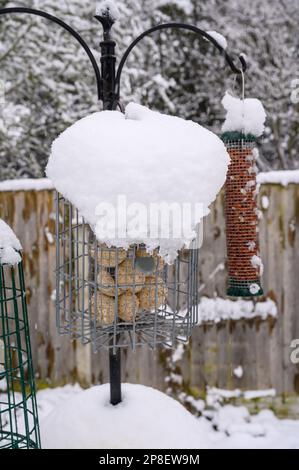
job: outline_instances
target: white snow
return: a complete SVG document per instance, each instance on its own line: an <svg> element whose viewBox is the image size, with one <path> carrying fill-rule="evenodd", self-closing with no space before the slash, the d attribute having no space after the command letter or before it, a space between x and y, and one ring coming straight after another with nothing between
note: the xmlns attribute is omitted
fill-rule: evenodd
<svg viewBox="0 0 299 470"><path fill-rule="evenodd" d="M240 398L242 394L241 390L237 389L232 390L222 389L215 387L211 387L207 386L207 390L206 401L207 405L211 408L218 409L223 402L229 400L233 399Z"/></svg>
<svg viewBox="0 0 299 470"><path fill-rule="evenodd" d="M247 243L248 249L249 251L253 251L254 250L256 246L256 242L254 241L250 241Z"/></svg>
<svg viewBox="0 0 299 470"><path fill-rule="evenodd" d="M259 184L279 184L283 186L286 186L290 184L299 184L299 169L295 170L272 171L268 172L262 172L257 175L257 180Z"/></svg>
<svg viewBox="0 0 299 470"><path fill-rule="evenodd" d="M123 401L119 405L113 406L109 403L110 393L108 384L96 386L75 395L56 408L42 422L42 443L44 448L72 448L101 449L114 448L127 449L138 448L145 449L154 448L158 449L169 448L193 448L204 447L207 443L206 438L199 428L197 420L185 408L172 398L152 388L133 384L122 384Z"/></svg>
<svg viewBox="0 0 299 470"><path fill-rule="evenodd" d="M269 200L268 196L264 195L261 198L261 205L264 210L267 210L269 207Z"/></svg>
<svg viewBox="0 0 299 470"><path fill-rule="evenodd" d="M19 179L5 180L0 183L0 192L19 191L35 191L52 190L54 187L53 183L47 178L31 179L27 179Z"/></svg>
<svg viewBox="0 0 299 470"><path fill-rule="evenodd" d="M275 397L276 395L276 390L272 388L271 389L259 390L244 391L243 395L246 400L250 400L255 399L267 397Z"/></svg>
<svg viewBox="0 0 299 470"><path fill-rule="evenodd" d="M53 233L51 232L48 226L46 226L45 229L44 228L46 238L49 244L51 245L55 243L55 237Z"/></svg>
<svg viewBox="0 0 299 470"><path fill-rule="evenodd" d="M272 389L254 390L248 390L242 391L239 389L228 390L215 387L209 387L208 385L207 389L206 402L208 406L217 409L225 403L232 399L243 398L246 400L252 400L269 397L276 397L276 390L271 388ZM238 366L233 372L236 377L240 378L243 376L244 372L242 367Z"/></svg>
<svg viewBox="0 0 299 470"><path fill-rule="evenodd" d="M222 132L233 132L235 131L244 133L245 135L250 134L258 137L262 135L264 131L264 126L266 115L263 105L258 99L251 98L247 98L244 100L234 97L227 92L222 100L222 106L227 110L226 118L222 126Z"/></svg>
<svg viewBox="0 0 299 470"><path fill-rule="evenodd" d="M225 37L221 34L215 31L206 31L206 33L210 35L224 50L227 49L227 41Z"/></svg>
<svg viewBox="0 0 299 470"><path fill-rule="evenodd" d="M251 300L238 300L224 299L219 297L213 298L209 298L203 296L200 301L199 305L198 314L199 319L198 324L202 324L206 322L214 322L216 323L227 320L238 320L243 318L248 319L259 317L265 320L268 316L273 317L277 317L277 307L273 300L269 299L262 301L254 302Z"/></svg>
<svg viewBox="0 0 299 470"><path fill-rule="evenodd" d="M256 255L253 255L251 259L251 263L252 267L256 269L257 270L259 275L262 275L264 270L263 262L262 261L260 257Z"/></svg>
<svg viewBox="0 0 299 470"><path fill-rule="evenodd" d="M204 415L199 418L192 418L181 406L174 405L172 400L162 394L151 389L146 391L146 387L130 386L135 388L130 394L128 403L121 410L117 408L111 408L108 402L108 386L95 387L94 392L90 393L85 392L77 385L68 385L61 388L41 390L37 394L37 398L42 438L42 445L46 448L50 441L57 447L61 447L67 437L74 448L73 436L79 440L79 448L92 444L97 445L97 436L103 435L105 448L128 447L127 436L140 444L143 437L153 432L153 422L156 421L153 439L160 442L160 448L167 444L168 431L170 440L176 434L175 439L185 445L190 437L190 443L199 448L215 449L220 448L294 448L299 449L299 420L286 419L280 420L269 410L265 409L254 415L250 415L246 407L242 406L234 406L230 404L220 405L218 401L214 410L202 400L191 400ZM115 435L108 434L112 425L117 420L119 415L128 413L129 409L131 414L127 422L118 421L114 429ZM213 389L215 397L218 391L226 396L225 400L240 396L241 392ZM154 405L148 407L151 411L159 409L160 414L153 416L146 409L149 403L145 407L143 399L150 398ZM139 393L136 407L129 399ZM173 427L169 432L168 417L171 411L170 419ZM260 395L268 394L273 395L272 391L260 391ZM72 433L66 437L63 431L67 428ZM88 415L81 415L85 408L89 409ZM79 410L79 416L75 408L71 409L74 402ZM137 410L142 413L139 420L136 414ZM151 442L147 442L146 448L151 449ZM90 405L86 400L87 397L93 401ZM69 422L63 422L63 415L67 418ZM147 421L142 420L146 413ZM182 422L185 429L179 428ZM107 405L103 407L103 398ZM90 415L91 408L95 414ZM208 397L212 390L208 389ZM62 434L62 442L58 441ZM181 417L176 421L177 414ZM165 415L164 407L167 402ZM100 388L102 393L97 393Z"/></svg>
<svg viewBox="0 0 299 470"><path fill-rule="evenodd" d="M5 265L3 264L14 265L21 261L21 257L19 252L22 248L21 244L12 230L1 218L0 221L0 264Z"/></svg>
<svg viewBox="0 0 299 470"><path fill-rule="evenodd" d="M208 207L215 199L217 194L225 181L229 157L224 145L217 136L194 122L154 112L140 105L131 103L127 106L125 115L117 111L106 111L95 113L80 120L65 131L54 141L46 173L60 193L74 204L85 219L95 231L98 239L112 246L121 246L126 248L133 243L144 243L150 251L160 245L160 253L169 264L175 259L178 250L184 246L188 246L195 235L194 229L203 216L209 212ZM170 204L175 203L181 206L188 201L192 210L192 230L180 237L151 237L143 227L139 232L137 227L133 236L113 238L102 235L96 226L100 219L96 214L98 204L107 204L116 209L120 196L125 196L127 209L136 203L147 211L152 204ZM115 223L115 214L111 211L105 218L107 228ZM122 221L121 227L125 234L132 220ZM163 230L163 226L156 225L159 233ZM201 203L202 211L194 210Z"/></svg>
<svg viewBox="0 0 299 470"><path fill-rule="evenodd" d="M178 343L176 347L173 352L172 356L172 360L174 363L180 361L183 357L185 349L183 343Z"/></svg>
<svg viewBox="0 0 299 470"><path fill-rule="evenodd" d="M299 421L288 419L279 420L271 411L266 409L255 415L250 415L247 407L228 404L205 410L204 400L199 400L198 410L204 414L199 418L194 418L180 405L161 393L149 388L136 385L126 385L125 390L128 401L115 408L108 404L108 385L96 387L84 392L79 386L68 385L62 388L41 390L37 395L43 447L62 447L66 444L71 448L77 447L100 448L102 443L107 449L118 448L142 447L145 439L145 448L170 448L171 441L183 447L214 449L222 448L279 449L299 449ZM239 397L242 392L219 390L226 395L226 399ZM273 396L271 390L259 391L261 395ZM120 415L127 419L123 421L119 419Z"/></svg>
<svg viewBox="0 0 299 470"><path fill-rule="evenodd" d="M118 20L120 16L119 10L115 1L111 0L102 0L97 2L96 7L96 15L100 16L107 13L107 10L109 10L109 14L114 21Z"/></svg>
<svg viewBox="0 0 299 470"><path fill-rule="evenodd" d="M234 376L238 378L242 378L242 377L244 373L243 369L241 365L237 366L239 367L234 368L233 372Z"/></svg>

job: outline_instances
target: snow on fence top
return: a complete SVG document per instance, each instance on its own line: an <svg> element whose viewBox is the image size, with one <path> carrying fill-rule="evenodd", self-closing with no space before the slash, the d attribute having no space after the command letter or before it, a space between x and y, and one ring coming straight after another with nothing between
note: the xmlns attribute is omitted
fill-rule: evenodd
<svg viewBox="0 0 299 470"><path fill-rule="evenodd" d="M174 260L178 250L188 245L194 237L194 228L209 211L208 206L214 201L226 178L229 157L223 142L214 134L194 122L154 112L138 104L130 103L126 108L125 114L115 111L104 111L95 113L80 120L66 130L53 142L52 151L46 171L47 175L53 182L57 190L67 199L76 206L80 213L95 231L98 239L110 245L126 247L133 243L144 243L150 251L159 246L161 255L170 263ZM192 231L182 237L156 238L149 237L147 231L136 229L134 237L120 238L104 237L96 230L97 218L96 209L99 204L109 204L117 209L120 196L125 196L126 208L137 203L142 205L148 211L152 204L180 204L189 203L192 210ZM106 217L107 225L115 223L115 213ZM201 203L202 212L195 210L195 205ZM130 220L124 222L126 231ZM161 233L160 225L157 232Z"/></svg>
<svg viewBox="0 0 299 470"><path fill-rule="evenodd" d="M286 186L290 184L299 184L299 169L297 170L272 171L268 172L262 172L257 175L257 182L260 184L279 184L283 186Z"/></svg>
<svg viewBox="0 0 299 470"><path fill-rule="evenodd" d="M0 221L0 264L2 265L6 264L11 265L15 265L21 261L21 257L19 252L22 248L21 244L12 230L1 218Z"/></svg>
<svg viewBox="0 0 299 470"><path fill-rule="evenodd" d="M107 14L107 9L109 12L109 14L111 18L115 21L117 21L118 20L120 15L119 10L115 2L111 0L102 0L97 2L96 7L96 15L101 16Z"/></svg>
<svg viewBox="0 0 299 470"><path fill-rule="evenodd" d="M28 179L24 178L22 179L7 180L0 182L0 192L11 191L35 191L50 190L54 189L54 186L50 179L46 178L32 179Z"/></svg>
<svg viewBox="0 0 299 470"><path fill-rule="evenodd" d="M202 297L199 304L198 324L202 324L208 322L218 323L222 321L231 320L250 319L258 317L264 320L265 319L270 316L275 318L277 315L277 307L273 300L269 299L255 303L251 300L239 300L235 301L230 299L225 299L218 297L214 298Z"/></svg>
<svg viewBox="0 0 299 470"><path fill-rule="evenodd" d="M227 112L225 121L222 126L222 132L240 132L246 135L251 135L259 138L264 132L264 125L266 118L266 114L263 105L258 99L248 98L243 100L232 96L227 92L226 93L222 100L222 104Z"/></svg>

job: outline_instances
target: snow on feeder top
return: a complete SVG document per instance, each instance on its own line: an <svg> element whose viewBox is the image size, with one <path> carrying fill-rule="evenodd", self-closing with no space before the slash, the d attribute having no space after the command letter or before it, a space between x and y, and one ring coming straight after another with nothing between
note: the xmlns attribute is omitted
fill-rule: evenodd
<svg viewBox="0 0 299 470"><path fill-rule="evenodd" d="M80 120L65 131L53 142L51 155L46 172L58 191L76 207L81 215L94 231L98 241L126 249L133 243L144 244L149 253L159 247L159 254L169 264L173 263L180 249L188 247L195 236L196 226L209 211L208 207L215 199L217 194L225 181L229 158L224 145L216 135L194 122L154 112L141 105L131 103L126 107L125 114L117 111L106 111L95 113ZM118 207L120 203L120 196L123 196L121 209L126 210L130 205L137 204L143 205L148 210L155 209L150 205L163 203L180 205L190 203L192 221L189 227L189 221L182 220L185 225L181 235L177 237L172 226L168 237L163 237L163 219L153 221L154 227L137 224L135 214L130 218L130 213L115 227L115 211L105 212L105 225L117 229L117 238L113 229L104 233L101 208ZM195 206L201 204L201 210Z"/></svg>
<svg viewBox="0 0 299 470"><path fill-rule="evenodd" d="M263 294L260 279L263 267L259 252L258 223L259 212L257 206L257 186L256 177L257 171L256 159L258 152L255 146L256 139L263 134L266 116L265 111L260 101L256 99L249 99L241 100L226 93L222 101L223 105L227 112L226 119L222 127L222 139L225 143L231 159L226 182L226 214L227 248L229 282L227 294L231 296L251 297Z"/></svg>

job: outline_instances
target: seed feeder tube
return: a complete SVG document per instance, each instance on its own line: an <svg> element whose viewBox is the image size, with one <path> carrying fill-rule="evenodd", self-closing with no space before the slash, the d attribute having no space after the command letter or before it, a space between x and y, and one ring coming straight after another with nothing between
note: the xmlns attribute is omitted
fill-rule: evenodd
<svg viewBox="0 0 299 470"><path fill-rule="evenodd" d="M34 374L31 349L26 299L23 265L20 252L15 252L14 256L18 261L11 264L1 256L6 249L1 244L1 234L0 234L0 389L1 393L0 404L0 449L40 449L40 438ZM0 220L0 233L4 225L4 222ZM6 233L11 230L6 225ZM10 231L10 236L14 233Z"/></svg>
<svg viewBox="0 0 299 470"><path fill-rule="evenodd" d="M262 264L259 253L258 219L257 196L258 187L256 179L255 136L226 132L222 136L231 159L228 170L225 188L225 204L228 274L228 284L227 295L237 297L253 297L263 295L263 290L261 284Z"/></svg>

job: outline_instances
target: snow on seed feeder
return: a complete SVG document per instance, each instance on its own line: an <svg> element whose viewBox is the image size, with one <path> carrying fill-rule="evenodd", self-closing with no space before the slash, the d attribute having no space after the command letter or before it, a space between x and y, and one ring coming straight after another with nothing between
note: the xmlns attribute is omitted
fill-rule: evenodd
<svg viewBox="0 0 299 470"><path fill-rule="evenodd" d="M20 251L21 247L20 243L13 232L4 221L0 219L0 449L8 448L13 449L35 449L40 447L40 442L34 379L30 343L23 269Z"/></svg>
<svg viewBox="0 0 299 470"><path fill-rule="evenodd" d="M256 160L258 151L254 142L263 134L266 115L263 106L257 99L238 99L226 93L223 99L222 103L227 112L227 116L222 128L222 139L225 143L231 159L228 171L225 188L226 194L226 214L227 248L229 282L227 294L231 296L240 296L244 297L262 295L263 293L260 280L262 273L263 267L259 252L259 245L258 226L259 212L257 206L257 184L256 179L257 169Z"/></svg>

